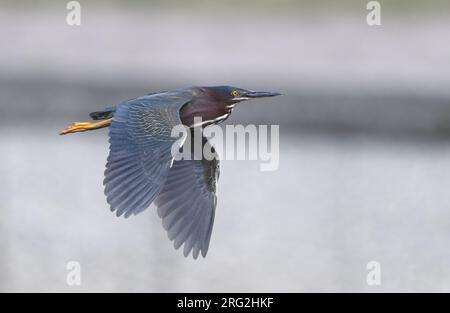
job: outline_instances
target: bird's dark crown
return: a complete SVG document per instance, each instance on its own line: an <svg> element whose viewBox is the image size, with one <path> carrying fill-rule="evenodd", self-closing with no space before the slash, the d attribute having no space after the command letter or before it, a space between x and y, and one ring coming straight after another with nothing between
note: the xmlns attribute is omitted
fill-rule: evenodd
<svg viewBox="0 0 450 313"><path fill-rule="evenodd" d="M201 93L205 93L209 96L223 101L237 102L248 99L245 95L251 91L248 90L231 86L207 86L205 87L198 87L198 91Z"/></svg>
<svg viewBox="0 0 450 313"><path fill-rule="evenodd" d="M219 101L236 103L242 101L257 98L271 97L281 95L278 93L272 92L256 91L248 90L236 87L230 86L214 86L210 87L201 87L193 88L200 94L198 95L204 94Z"/></svg>

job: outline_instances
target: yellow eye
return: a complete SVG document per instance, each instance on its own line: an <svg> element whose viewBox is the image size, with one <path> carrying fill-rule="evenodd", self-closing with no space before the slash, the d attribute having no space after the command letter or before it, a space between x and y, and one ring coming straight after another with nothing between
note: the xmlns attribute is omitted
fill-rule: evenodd
<svg viewBox="0 0 450 313"><path fill-rule="evenodd" d="M238 91L234 90L233 90L231 94L233 97L237 97L239 95Z"/></svg>

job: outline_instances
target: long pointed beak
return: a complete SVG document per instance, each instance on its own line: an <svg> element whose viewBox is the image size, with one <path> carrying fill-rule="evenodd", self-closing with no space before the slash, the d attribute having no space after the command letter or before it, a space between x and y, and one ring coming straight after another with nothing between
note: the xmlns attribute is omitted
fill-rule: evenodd
<svg viewBox="0 0 450 313"><path fill-rule="evenodd" d="M282 95L282 94L274 92L256 91L250 91L245 94L245 97L250 98L257 98L272 97Z"/></svg>

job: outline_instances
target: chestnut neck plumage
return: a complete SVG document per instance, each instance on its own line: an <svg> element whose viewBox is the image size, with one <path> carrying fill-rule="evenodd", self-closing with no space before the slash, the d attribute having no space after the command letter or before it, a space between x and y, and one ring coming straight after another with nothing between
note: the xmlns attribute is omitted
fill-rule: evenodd
<svg viewBox="0 0 450 313"><path fill-rule="evenodd" d="M211 89L202 87L193 88L193 99L182 107L180 111L180 117L183 124L189 127L200 126L205 126L221 122L228 118L230 114L231 114L235 104L240 101L232 100L228 97ZM194 118L201 118L201 123L196 119L195 121Z"/></svg>

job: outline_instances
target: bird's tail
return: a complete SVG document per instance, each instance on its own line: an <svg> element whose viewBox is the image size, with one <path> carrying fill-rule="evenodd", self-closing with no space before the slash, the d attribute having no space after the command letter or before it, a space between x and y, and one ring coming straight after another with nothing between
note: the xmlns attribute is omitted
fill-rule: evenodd
<svg viewBox="0 0 450 313"><path fill-rule="evenodd" d="M102 128L109 127L112 121L112 118L116 110L116 107L110 107L100 111L93 112L89 114L92 119L100 122L76 122L69 126L65 129L60 132L60 135L64 135L72 133L89 131Z"/></svg>
<svg viewBox="0 0 450 313"><path fill-rule="evenodd" d="M95 120L103 120L112 118L116 110L116 107L110 107L103 110L94 112L93 112L89 114L92 119Z"/></svg>

